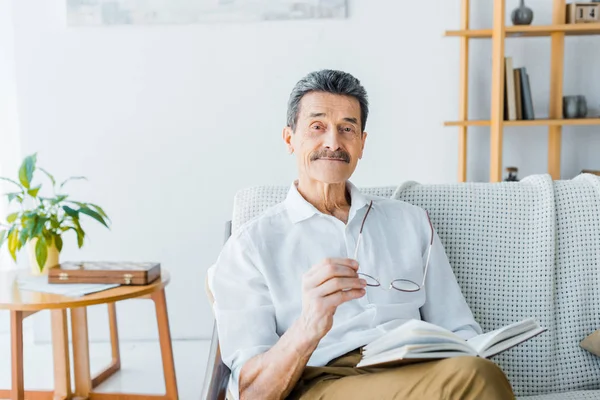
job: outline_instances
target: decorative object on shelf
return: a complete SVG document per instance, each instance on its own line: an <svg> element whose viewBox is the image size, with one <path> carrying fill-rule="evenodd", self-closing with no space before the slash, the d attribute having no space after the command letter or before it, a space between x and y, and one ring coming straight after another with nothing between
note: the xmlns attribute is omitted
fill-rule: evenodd
<svg viewBox="0 0 600 400"><path fill-rule="evenodd" d="M584 95L573 95L569 96L563 96L563 114L564 118L568 119L581 118L585 118L588 112L587 101Z"/></svg>
<svg viewBox="0 0 600 400"><path fill-rule="evenodd" d="M37 153L25 157L18 172L18 181L0 176L1 180L7 181L16 186L17 191L6 194L9 205L18 204L18 210L8 215L6 219L7 224L0 223L0 248L6 242L11 256L16 261L18 252L22 247L27 246L32 273L36 275L47 274L49 268L54 267L59 264L59 256L63 246L63 234L72 229L76 234L78 247L83 247L85 232L82 228L80 218L82 214L92 218L108 228L108 217L102 208L94 204L71 200L63 191L65 184L71 180L87 179L83 177L72 177L65 180L57 187L55 178L44 169L37 166ZM33 185L34 174L38 171L42 173L50 180L52 187L52 197L46 197L40 196L41 184Z"/></svg>
<svg viewBox="0 0 600 400"><path fill-rule="evenodd" d="M575 3L567 4L566 21L568 24L589 23L596 23L600 22L600 2L586 3L577 2L579 3Z"/></svg>
<svg viewBox="0 0 600 400"><path fill-rule="evenodd" d="M525 5L524 0L520 0L520 4L519 7L512 11L511 16L512 21L514 25L529 25L532 23L534 14L533 15L533 10Z"/></svg>
<svg viewBox="0 0 600 400"><path fill-rule="evenodd" d="M518 172L518 168L516 167L507 167L506 169L507 175L504 180L506 182L518 182L519 180L517 176Z"/></svg>
<svg viewBox="0 0 600 400"><path fill-rule="evenodd" d="M564 118L569 119L577 118L579 113L579 109L578 98L577 96L563 96L563 114Z"/></svg>
<svg viewBox="0 0 600 400"><path fill-rule="evenodd" d="M580 95L578 97L577 95L578 105L578 116L579 118L583 118L587 117L588 112L587 101L585 97L586 96Z"/></svg>

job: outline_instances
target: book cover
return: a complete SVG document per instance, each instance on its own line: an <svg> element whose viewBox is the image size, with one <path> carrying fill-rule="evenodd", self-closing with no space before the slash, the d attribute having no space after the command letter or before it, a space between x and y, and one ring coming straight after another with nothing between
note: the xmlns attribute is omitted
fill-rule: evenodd
<svg viewBox="0 0 600 400"><path fill-rule="evenodd" d="M534 120L535 118L533 105L532 94L531 92L529 76L525 67L520 69L521 81L522 98L523 106L523 114L524 120Z"/></svg>
<svg viewBox="0 0 600 400"><path fill-rule="evenodd" d="M505 57L505 74L506 90L507 100L508 116L508 120L512 121L517 120L517 114L515 84L514 76L513 61L512 57Z"/></svg>
<svg viewBox="0 0 600 400"><path fill-rule="evenodd" d="M515 91L516 105L517 116L517 120L523 120L523 111L521 81L521 77L520 68L514 70Z"/></svg>

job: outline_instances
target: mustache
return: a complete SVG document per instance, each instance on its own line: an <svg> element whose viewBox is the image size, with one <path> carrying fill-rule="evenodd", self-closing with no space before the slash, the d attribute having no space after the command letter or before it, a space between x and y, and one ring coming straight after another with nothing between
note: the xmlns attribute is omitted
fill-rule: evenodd
<svg viewBox="0 0 600 400"><path fill-rule="evenodd" d="M351 158L348 152L340 149L332 152L324 149L311 154L310 161L314 161L323 158L331 158L340 159L347 163L350 163Z"/></svg>

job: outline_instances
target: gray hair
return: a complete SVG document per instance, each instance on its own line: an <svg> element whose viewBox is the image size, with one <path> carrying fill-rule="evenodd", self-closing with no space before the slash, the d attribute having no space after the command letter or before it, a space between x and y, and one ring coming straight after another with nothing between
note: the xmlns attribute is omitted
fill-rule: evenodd
<svg viewBox="0 0 600 400"><path fill-rule="evenodd" d="M287 125L295 131L298 119L298 115L300 110L300 103L303 96L311 92L322 92L341 95L351 96L358 100L361 110L361 130L365 130L369 109L368 100L366 91L358 79L351 75L342 71L330 70L321 70L310 73L299 81L294 88L289 98L287 114Z"/></svg>

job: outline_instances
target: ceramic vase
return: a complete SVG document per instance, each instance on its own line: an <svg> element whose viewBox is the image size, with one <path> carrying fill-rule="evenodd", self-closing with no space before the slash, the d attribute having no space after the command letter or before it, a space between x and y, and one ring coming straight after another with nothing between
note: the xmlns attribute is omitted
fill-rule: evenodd
<svg viewBox="0 0 600 400"><path fill-rule="evenodd" d="M524 0L520 0L520 6L514 10L511 15L511 18L514 25L530 25L533 20L533 10L526 6L525 5Z"/></svg>
<svg viewBox="0 0 600 400"><path fill-rule="evenodd" d="M563 114L564 118L568 119L577 118L579 111L577 96L564 96L563 101Z"/></svg>
<svg viewBox="0 0 600 400"><path fill-rule="evenodd" d="M586 97L581 95L577 96L578 108L578 118L583 118L587 117L588 110Z"/></svg>

